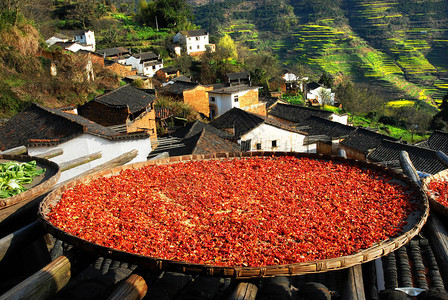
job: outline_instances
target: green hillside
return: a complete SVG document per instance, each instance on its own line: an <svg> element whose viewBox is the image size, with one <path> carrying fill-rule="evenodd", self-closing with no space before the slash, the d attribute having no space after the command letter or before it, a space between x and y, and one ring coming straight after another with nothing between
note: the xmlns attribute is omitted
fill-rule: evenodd
<svg viewBox="0 0 448 300"><path fill-rule="evenodd" d="M232 38L253 51L268 50L275 52L282 63L288 66L299 64L309 65L317 73L325 71L337 78L347 78L356 82L363 82L382 87L395 99L422 100L432 105L439 103L448 90L448 29L447 2L443 0L435 0L421 1L417 0L377 1L355 0L279 0L251 1L230 0L222 2L215 2L195 7L196 23L218 35L229 33Z"/></svg>

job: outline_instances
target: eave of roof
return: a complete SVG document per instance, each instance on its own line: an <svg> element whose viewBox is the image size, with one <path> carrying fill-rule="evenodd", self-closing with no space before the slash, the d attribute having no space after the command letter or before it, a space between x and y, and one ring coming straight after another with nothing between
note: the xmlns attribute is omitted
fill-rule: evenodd
<svg viewBox="0 0 448 300"><path fill-rule="evenodd" d="M253 90L257 90L261 87L255 86L241 85L238 85L234 86L226 87L222 87L209 91L208 92L208 93L215 94L230 94L247 91Z"/></svg>

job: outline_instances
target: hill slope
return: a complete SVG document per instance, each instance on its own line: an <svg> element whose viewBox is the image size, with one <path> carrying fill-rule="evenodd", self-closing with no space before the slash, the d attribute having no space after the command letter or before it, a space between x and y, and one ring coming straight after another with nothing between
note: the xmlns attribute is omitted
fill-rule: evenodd
<svg viewBox="0 0 448 300"><path fill-rule="evenodd" d="M448 90L448 54L448 3L443 0L398 0L394 1L380 0L373 1L361 0L256 0L252 1L229 0L222 2L210 2L195 7L196 22L213 33L221 34L228 33L236 40L253 50L267 49L275 52L284 65L307 64L317 71L326 71L337 77L347 77L355 81L372 83L383 87L393 94L395 98L404 98L412 100L423 100L431 104L437 103Z"/></svg>

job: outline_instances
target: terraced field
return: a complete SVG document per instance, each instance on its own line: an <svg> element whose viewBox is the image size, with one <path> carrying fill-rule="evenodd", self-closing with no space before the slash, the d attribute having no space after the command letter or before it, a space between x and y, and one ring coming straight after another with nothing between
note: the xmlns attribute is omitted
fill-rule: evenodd
<svg viewBox="0 0 448 300"><path fill-rule="evenodd" d="M315 0L311 6L309 1L301 0L280 0L278 5L293 5L297 22L286 31L267 31L261 29L260 22L248 13L244 19L228 19L226 25L221 28L222 33L228 33L237 41L247 46L252 50L272 50L286 66L299 63L308 65L318 73L323 70L335 76L342 75L358 82L370 82L384 87L399 99L422 100L433 105L437 104L448 91L448 17L445 0L422 1L418 0L336 0L332 2ZM250 4L258 9L270 1L254 1ZM263 28L275 19L275 15L271 19L263 19Z"/></svg>

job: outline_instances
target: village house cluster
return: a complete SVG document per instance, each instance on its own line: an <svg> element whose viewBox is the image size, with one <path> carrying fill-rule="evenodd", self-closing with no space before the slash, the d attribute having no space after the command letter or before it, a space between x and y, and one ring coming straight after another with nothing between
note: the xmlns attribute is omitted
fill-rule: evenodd
<svg viewBox="0 0 448 300"><path fill-rule="evenodd" d="M398 166L399 151L406 150L416 164L417 170L423 173L433 174L447 167L439 158L438 152L448 153L447 139L448 135L436 131L427 142L416 145L410 145L368 129L354 127L348 124L348 116L314 108L325 104L338 105L332 90L314 82L308 82L308 78L300 78L287 69L278 81L279 91L268 97L261 97L259 93L260 87L252 85L249 72L228 73L223 83L203 85L184 76L174 66L164 66L163 58L153 52L135 53L123 47L96 50L94 32L89 30L58 33L46 40L49 46L58 46L71 52L87 54L86 74L89 80L94 80L92 65L99 64L110 69L123 78L128 84L108 92L80 106L54 109L35 104L12 118L0 129L0 151L26 145L29 155L38 155L56 147L62 149L64 154L53 159L57 163L99 152L103 157L63 173L62 181L68 179L132 149L139 150L132 163L157 157L218 152L253 151L284 151L331 154L344 150L348 157L378 162L393 167ZM209 34L202 29L176 33L173 39L176 54L200 55L207 51L215 51L215 45L209 43ZM167 108L155 108L154 103L158 97L166 97L188 104L198 112L202 119L187 125ZM292 105L280 99L281 94L290 91L299 91L306 95L308 107ZM139 78L144 86L139 88L131 83ZM169 135L157 136L158 128L163 128Z"/></svg>

